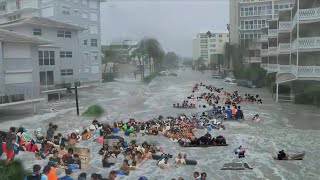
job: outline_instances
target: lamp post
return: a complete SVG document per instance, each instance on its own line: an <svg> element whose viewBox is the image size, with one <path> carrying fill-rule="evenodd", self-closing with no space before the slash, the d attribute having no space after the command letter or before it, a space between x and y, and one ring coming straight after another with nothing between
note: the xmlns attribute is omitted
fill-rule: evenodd
<svg viewBox="0 0 320 180"><path fill-rule="evenodd" d="M75 89L76 102L76 106L77 116L79 116L79 109L78 96L77 87L80 86L80 82L76 82L74 83Z"/></svg>
<svg viewBox="0 0 320 180"><path fill-rule="evenodd" d="M228 45L228 60L227 67L229 70L230 66L230 55L231 51L230 40L230 24L227 24L227 28L229 36L228 42L229 40Z"/></svg>

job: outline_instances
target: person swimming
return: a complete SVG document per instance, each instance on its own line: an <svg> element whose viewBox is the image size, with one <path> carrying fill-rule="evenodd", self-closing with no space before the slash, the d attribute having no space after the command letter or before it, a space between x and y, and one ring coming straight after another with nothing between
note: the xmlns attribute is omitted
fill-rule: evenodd
<svg viewBox="0 0 320 180"><path fill-rule="evenodd" d="M279 150L278 156L278 160L282 160L287 156L285 152L283 151L285 150L281 150L280 152Z"/></svg>

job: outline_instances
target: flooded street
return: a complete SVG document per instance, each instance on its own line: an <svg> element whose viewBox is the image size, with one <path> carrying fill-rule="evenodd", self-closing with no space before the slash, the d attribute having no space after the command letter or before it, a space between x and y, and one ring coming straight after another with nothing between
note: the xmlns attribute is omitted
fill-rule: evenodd
<svg viewBox="0 0 320 180"><path fill-rule="evenodd" d="M254 113L259 113L263 121L259 123L254 123L249 120L242 122L226 122L226 131L220 131L214 130L210 132L214 136L221 135L225 136L229 146L225 147L197 148L183 148L161 136L138 136L137 141L141 142L145 140L156 142L168 153L175 155L181 152L187 153L188 159L198 160L198 165L173 167L166 173L156 166L156 161L150 160L139 165L137 171L132 171L128 177L122 177L118 179L135 179L143 174L151 179L163 179L167 180L171 178L183 177L188 180L192 180L193 171L206 172L209 179L297 179L319 179L320 156L319 152L320 146L318 139L320 135L320 114L317 108L310 106L303 106L291 104L278 104L274 103L268 90L264 89L249 89L226 84L221 80L214 80L207 74L187 70L179 71L177 77L157 77L148 85L144 85L140 81L132 79L122 79L93 88L79 90L80 114L90 105L99 104L105 109L108 116L108 121L119 120L126 120L130 117L145 121L158 116L174 116L180 113L190 114L190 110L173 109L172 104L182 101L191 94L191 89L195 83L213 84L217 87L223 87L230 92L237 91L241 94L247 93L252 94L259 94L262 98L264 104L260 105L245 103L240 104L246 118L250 120ZM60 101L44 104L42 109L48 113L22 118L22 114L15 116L1 112L0 123L1 130L6 130L11 126L22 126L32 133L36 128L41 127L44 134L50 121L59 126L58 132L69 133L90 124L93 119L76 116L75 103L73 97L69 97ZM122 157L118 158L117 165L108 169L103 169L101 163L101 157L97 154L102 145L89 140L78 144L82 147L87 147L91 149L91 157L90 166L87 173L97 172L106 177L110 170L117 169L120 165ZM241 144L247 148L246 157L240 162L247 162L254 170L238 171L220 171L224 163L238 161L232 150ZM305 160L301 161L276 161L272 158L281 148L290 154L302 150L306 152ZM47 160L37 161L32 154L21 152L17 157L25 162L26 167L30 168L35 162L42 165L47 164ZM204 109L196 109L192 112L200 111ZM107 121L106 115L102 120ZM197 134L205 133L204 130ZM130 140L135 138L126 138Z"/></svg>

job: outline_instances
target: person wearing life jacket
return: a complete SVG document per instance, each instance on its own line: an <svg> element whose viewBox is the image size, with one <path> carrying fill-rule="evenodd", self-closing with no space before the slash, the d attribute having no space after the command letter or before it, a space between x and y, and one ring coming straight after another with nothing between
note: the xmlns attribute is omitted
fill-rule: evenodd
<svg viewBox="0 0 320 180"><path fill-rule="evenodd" d="M30 152L34 152L38 150L38 146L39 145L35 144L34 140L30 140L32 141L26 143L25 148L26 146L26 151Z"/></svg>
<svg viewBox="0 0 320 180"><path fill-rule="evenodd" d="M127 124L124 124L122 127L122 128L124 131L127 130Z"/></svg>

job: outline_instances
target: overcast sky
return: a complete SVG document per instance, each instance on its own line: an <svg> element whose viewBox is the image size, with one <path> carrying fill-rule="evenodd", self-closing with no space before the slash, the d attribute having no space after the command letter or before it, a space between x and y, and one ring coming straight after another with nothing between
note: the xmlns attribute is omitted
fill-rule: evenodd
<svg viewBox="0 0 320 180"><path fill-rule="evenodd" d="M209 30L213 32L227 32L226 25L229 19L228 4L228 0L108 0L107 2L101 3L101 28L102 44L110 44L110 42L116 40L129 39L138 40L144 37L152 37L157 38L162 45L165 51L173 51L183 56L192 56L192 40L198 32L206 32Z"/></svg>

